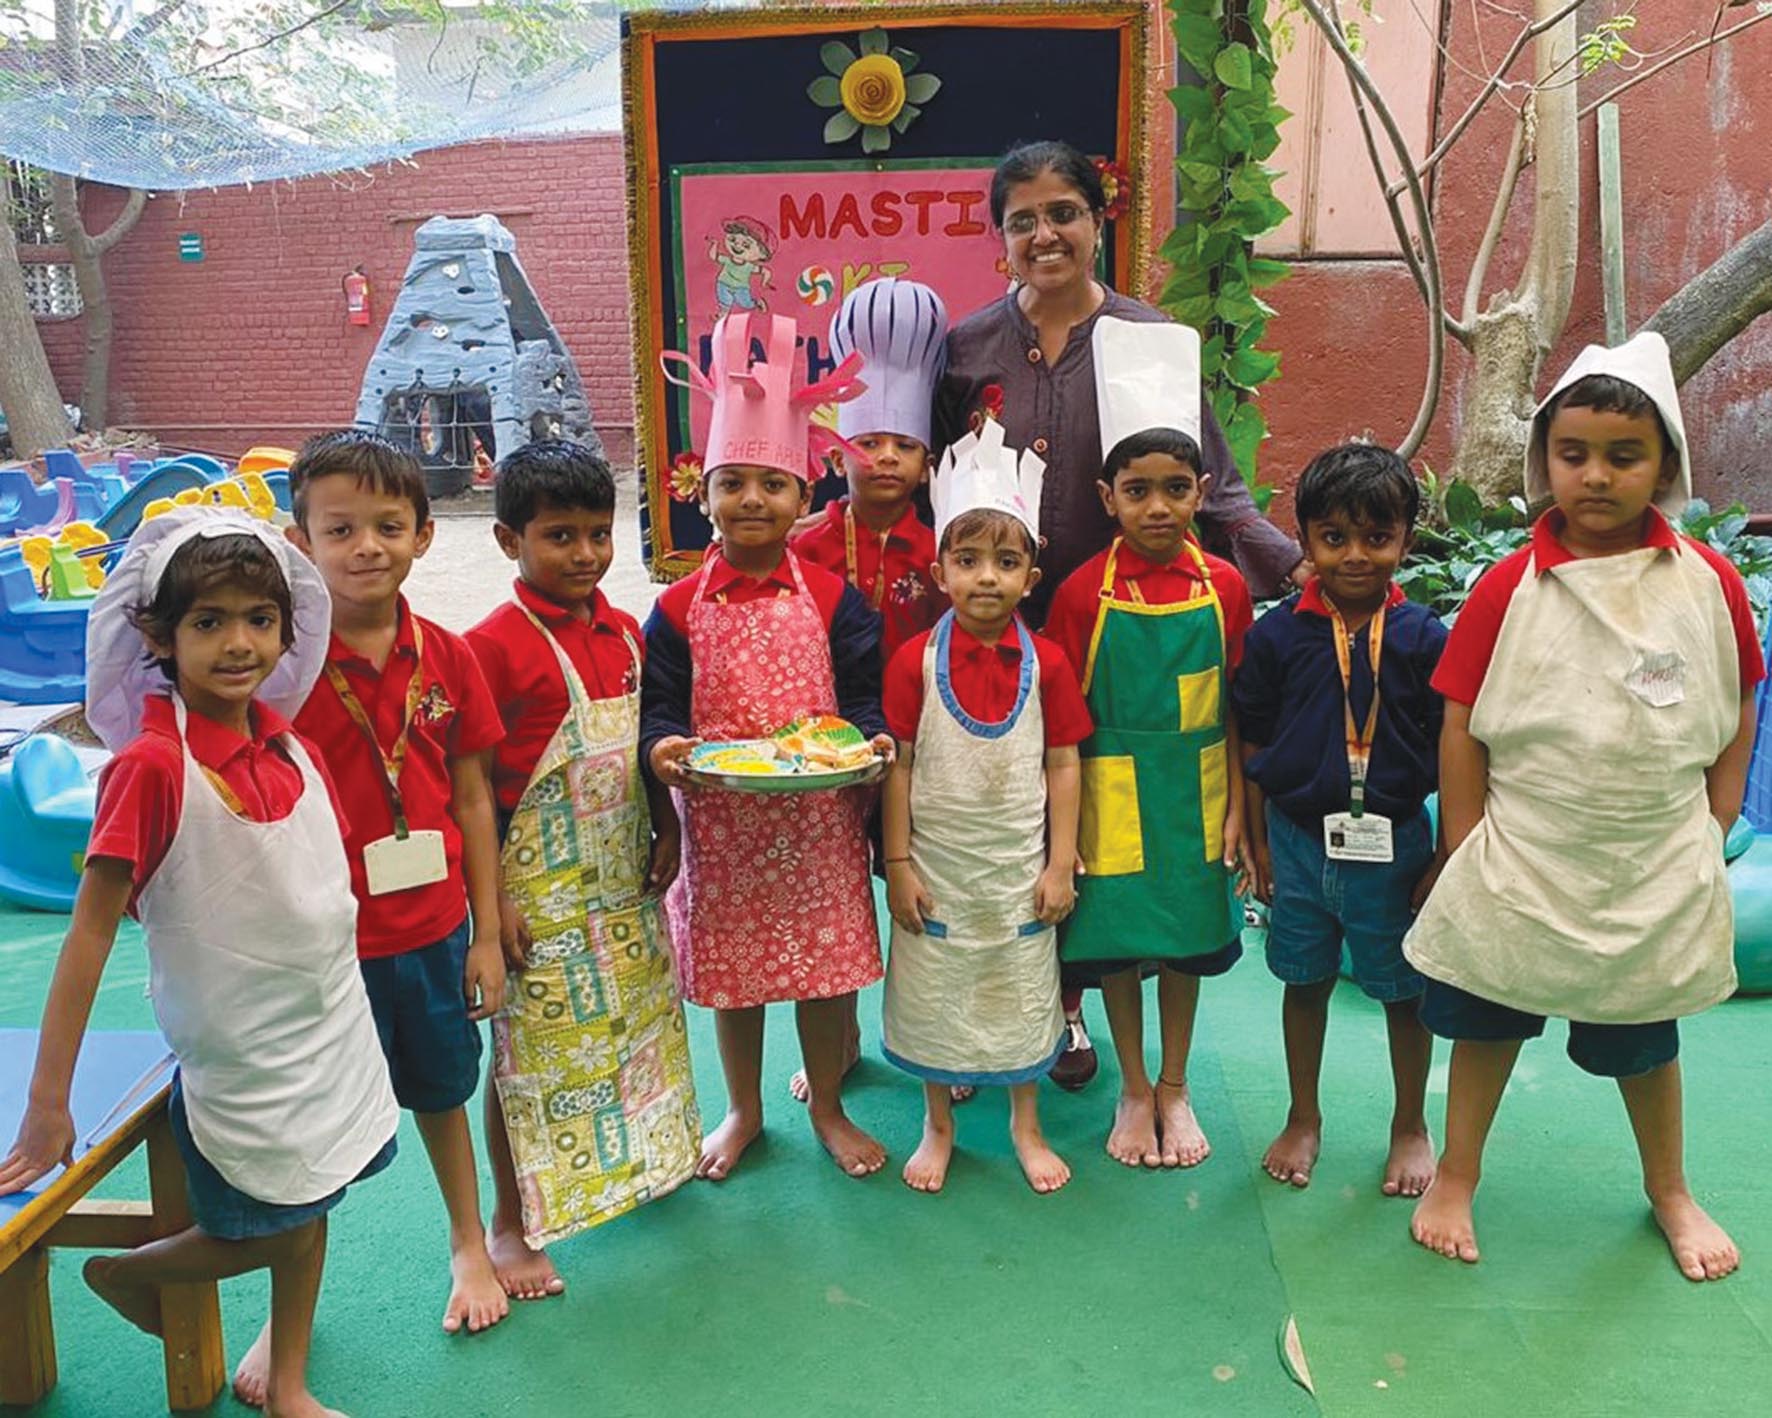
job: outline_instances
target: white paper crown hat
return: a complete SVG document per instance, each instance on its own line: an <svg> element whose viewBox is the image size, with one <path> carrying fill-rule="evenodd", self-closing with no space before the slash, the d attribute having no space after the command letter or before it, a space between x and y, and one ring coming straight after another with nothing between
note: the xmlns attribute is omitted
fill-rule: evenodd
<svg viewBox="0 0 1772 1418"><path fill-rule="evenodd" d="M1198 445L1200 438L1200 336L1193 328L1168 322L1136 322L1102 315L1091 332L1102 460L1128 436L1158 428L1174 428L1187 434Z"/></svg>
<svg viewBox="0 0 1772 1418"><path fill-rule="evenodd" d="M1668 346L1661 333L1645 330L1617 347L1587 345L1537 408L1526 452L1524 491L1529 503L1550 495L1545 443L1549 425L1544 412L1558 395L1583 378L1598 374L1609 375L1637 387L1653 402L1679 457L1679 473L1670 486L1655 498L1655 505L1668 517L1677 519L1692 496L1692 477L1689 452Z"/></svg>
<svg viewBox="0 0 1772 1418"><path fill-rule="evenodd" d="M234 510L208 506L178 507L142 523L89 609L86 641L87 691L86 714L89 724L107 747L117 752L139 734L146 696L170 693L171 685L150 655L144 638L131 622L131 611L152 601L176 551L195 538L246 535L261 541L274 557L291 591L295 639L255 695L288 718L299 709L322 670L329 641L330 598L319 570L269 524Z"/></svg>
<svg viewBox="0 0 1772 1418"><path fill-rule="evenodd" d="M968 433L946 450L930 487L938 545L947 526L957 517L969 511L984 510L1005 512L1022 522L1037 545L1040 534L1040 508L1045 462L1029 450L1018 455L1004 445L1004 430L999 423L987 418L978 434Z"/></svg>
<svg viewBox="0 0 1772 1418"><path fill-rule="evenodd" d="M831 355L840 363L852 354L860 354L865 388L859 397L837 407L838 433L849 439L872 433L886 433L914 439L931 447L931 419L935 392L945 361L948 315L940 296L928 286L905 279L886 277L861 284L845 298L829 329Z"/></svg>

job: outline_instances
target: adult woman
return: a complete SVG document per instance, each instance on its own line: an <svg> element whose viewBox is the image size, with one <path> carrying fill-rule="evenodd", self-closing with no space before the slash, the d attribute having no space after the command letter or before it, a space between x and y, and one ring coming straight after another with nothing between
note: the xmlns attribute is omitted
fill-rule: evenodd
<svg viewBox="0 0 1772 1418"><path fill-rule="evenodd" d="M1036 142L1010 150L995 169L990 195L992 221L1003 234L1007 262L1018 283L1008 294L965 319L948 336L946 369L936 400L936 438L944 445L963 435L976 420L988 414L1003 424L1011 447L1032 449L1048 462L1042 497L1042 581L1023 608L1036 625L1042 622L1052 593L1074 570L1108 544L1114 531L1095 489L1102 466L1091 333L1103 313L1130 321L1163 321L1164 314L1103 284L1094 274L1106 203L1098 171L1085 155L1063 142ZM1259 514L1211 409L1202 398L1200 443L1204 470L1212 479L1195 521L1209 547L1234 561L1257 599L1280 594L1305 577L1305 562L1297 545ZM1064 1003L1069 1038L1051 1077L1064 1088L1082 1088L1096 1073L1097 1058L1081 1019L1081 990L1068 980Z"/></svg>
<svg viewBox="0 0 1772 1418"><path fill-rule="evenodd" d="M1051 593L1073 570L1109 543L1112 530L1095 490L1101 461L1091 335L1101 313L1132 321L1165 321L1162 312L1107 287L1093 275L1106 204L1098 171L1089 159L1065 142L1039 142L1016 147L1001 160L993 177L990 197L992 220L1003 234L1006 258L1018 284L1003 298L974 313L950 331L946 372L936 398L936 438L943 445L964 434L976 417L988 413L1004 425L1010 446L1033 449L1048 462L1042 501L1043 577L1026 610L1036 622L1042 619ZM1212 480L1197 520L1208 546L1235 561L1257 599L1287 591L1303 557L1296 543L1260 516L1208 405L1201 419L1203 464Z"/></svg>

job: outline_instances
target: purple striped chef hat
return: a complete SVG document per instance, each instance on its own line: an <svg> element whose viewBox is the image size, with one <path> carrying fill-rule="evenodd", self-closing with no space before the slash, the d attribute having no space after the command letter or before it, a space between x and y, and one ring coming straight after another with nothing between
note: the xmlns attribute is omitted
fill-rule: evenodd
<svg viewBox="0 0 1772 1418"><path fill-rule="evenodd" d="M831 354L840 363L852 353L861 354L865 393L837 408L838 432L847 439L870 433L889 433L916 439L927 448L931 443L932 405L944 361L948 322L945 304L931 287L906 279L883 277L860 285L845 298L830 327Z"/></svg>

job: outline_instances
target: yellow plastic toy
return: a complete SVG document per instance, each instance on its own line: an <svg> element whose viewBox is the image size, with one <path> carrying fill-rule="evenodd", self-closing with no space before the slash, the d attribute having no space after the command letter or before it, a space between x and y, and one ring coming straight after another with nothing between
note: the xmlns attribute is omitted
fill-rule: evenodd
<svg viewBox="0 0 1772 1418"><path fill-rule="evenodd" d="M100 558L79 556L80 551L107 544L107 536L89 521L76 521L65 524L53 537L41 534L20 539L21 554L37 585L50 600L81 599L94 593L104 585L105 570Z"/></svg>
<svg viewBox="0 0 1772 1418"><path fill-rule="evenodd" d="M247 451L240 459L236 468L236 475L244 480L249 474L261 474L276 471L286 471L297 456L293 450L270 446L257 446Z"/></svg>

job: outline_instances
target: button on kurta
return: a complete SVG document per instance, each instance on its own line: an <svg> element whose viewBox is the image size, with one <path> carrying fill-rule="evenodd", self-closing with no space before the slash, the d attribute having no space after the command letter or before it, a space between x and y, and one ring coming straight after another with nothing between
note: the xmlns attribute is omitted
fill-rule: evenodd
<svg viewBox="0 0 1772 1418"><path fill-rule="evenodd" d="M1043 357L1041 350L1037 345L1028 349L1028 359L1030 363L1040 363Z"/></svg>

